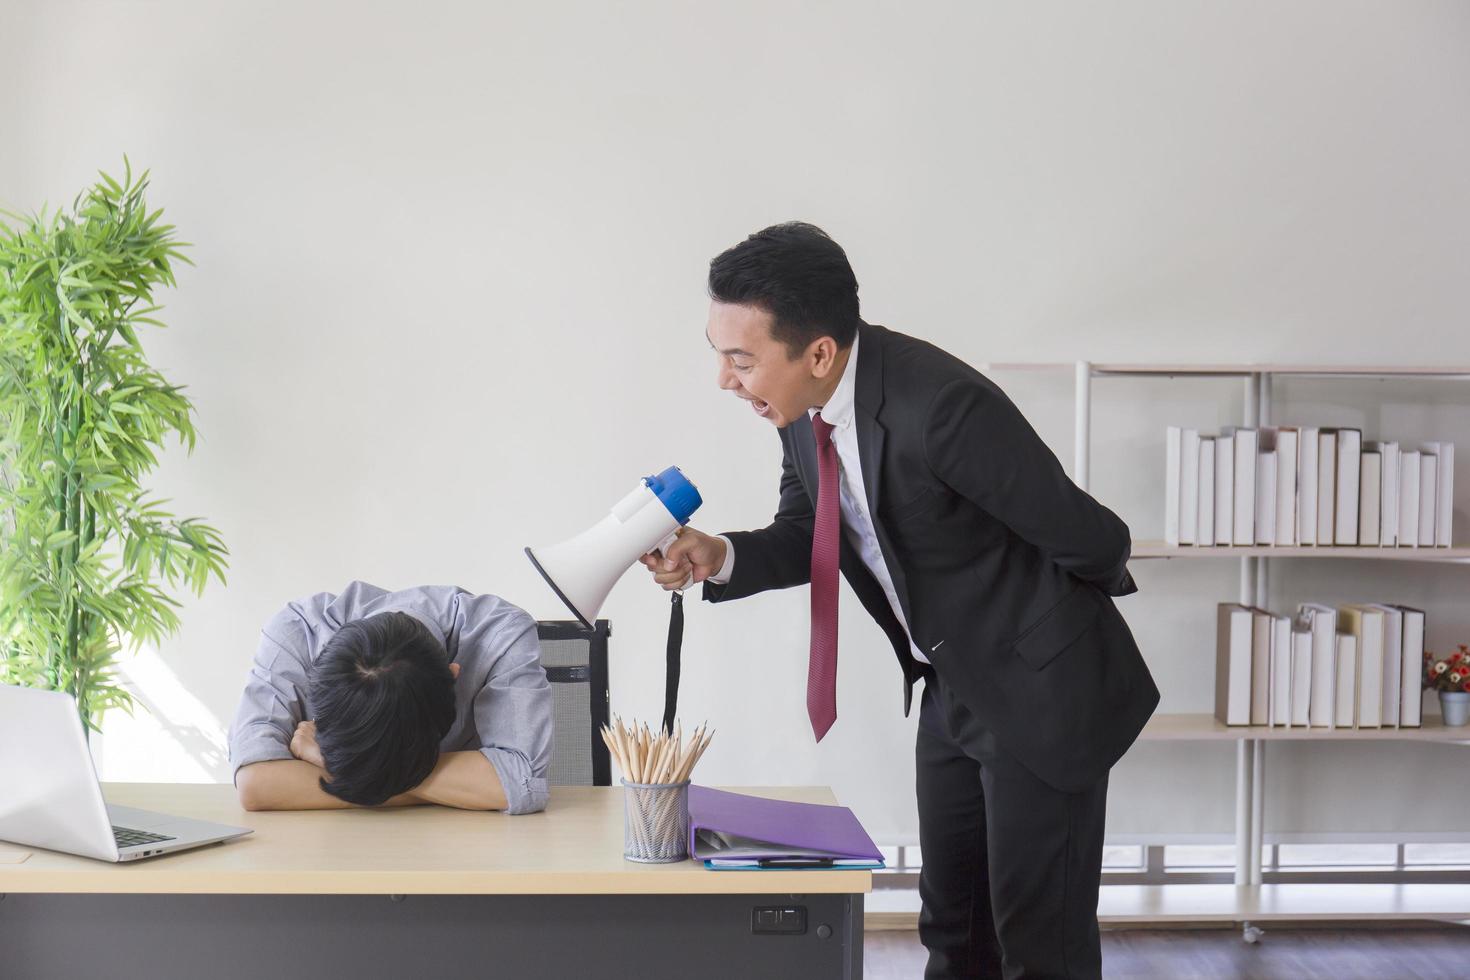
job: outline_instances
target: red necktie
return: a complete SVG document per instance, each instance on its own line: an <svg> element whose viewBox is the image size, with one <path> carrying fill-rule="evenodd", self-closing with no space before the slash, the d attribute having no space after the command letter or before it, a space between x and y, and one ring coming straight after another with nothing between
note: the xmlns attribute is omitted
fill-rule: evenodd
<svg viewBox="0 0 1470 980"><path fill-rule="evenodd" d="M816 740L820 741L836 720L836 680L838 623L837 618L840 516L839 499L839 463L837 450L831 438L833 428L817 412L812 419L819 464L819 491L815 517L811 566L811 636L807 693L807 707Z"/></svg>

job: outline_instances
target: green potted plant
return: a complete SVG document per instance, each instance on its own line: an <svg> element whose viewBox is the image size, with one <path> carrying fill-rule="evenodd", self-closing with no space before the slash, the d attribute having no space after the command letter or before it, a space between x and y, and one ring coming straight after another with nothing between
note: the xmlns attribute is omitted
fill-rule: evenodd
<svg viewBox="0 0 1470 980"><path fill-rule="evenodd" d="M1458 651L1442 659L1426 651L1425 658L1424 687L1438 691L1444 724L1451 727L1463 726L1470 722L1470 648L1463 644L1458 646Z"/></svg>
<svg viewBox="0 0 1470 980"><path fill-rule="evenodd" d="M70 208L22 216L0 211L0 682L66 691L76 698L87 732L97 731L101 713L112 707L131 708L131 699L116 677L117 654L125 647L157 642L178 630L177 603L166 588L186 585L199 594L212 574L223 582L227 552L217 531L196 519L177 519L143 485L170 433L192 450L196 438L189 399L149 364L138 332L145 326L160 326L154 290L175 284L172 263L184 259L172 228L146 207L147 173L135 178L127 162L121 183L104 173Z"/></svg>

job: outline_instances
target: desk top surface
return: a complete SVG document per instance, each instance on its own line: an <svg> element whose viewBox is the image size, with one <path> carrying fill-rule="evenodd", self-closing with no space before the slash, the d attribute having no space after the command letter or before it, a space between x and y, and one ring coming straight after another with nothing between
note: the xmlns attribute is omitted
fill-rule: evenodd
<svg viewBox="0 0 1470 980"><path fill-rule="evenodd" d="M110 803L253 828L253 835L219 845L119 865L0 843L0 893L433 894L632 894L865 893L871 889L871 873L866 870L711 872L691 860L655 866L624 861L622 787L553 787L550 804L544 813L516 816L433 807L297 812L246 812L240 808L234 788L230 785L105 783L103 792ZM755 795L812 803L835 803L830 789L814 787L734 788Z"/></svg>

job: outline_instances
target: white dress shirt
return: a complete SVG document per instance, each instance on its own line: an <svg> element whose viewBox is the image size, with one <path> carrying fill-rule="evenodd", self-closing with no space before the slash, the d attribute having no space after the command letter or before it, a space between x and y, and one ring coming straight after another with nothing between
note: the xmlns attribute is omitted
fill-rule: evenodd
<svg viewBox="0 0 1470 980"><path fill-rule="evenodd" d="M832 438L839 456L841 525L848 543L856 550L864 564L881 587L895 616L910 639L910 652L917 661L926 664L930 662L914 642L878 541L869 511L861 464L855 418L855 392L859 339L855 336L843 373L835 390L824 406L808 411L812 416L820 410L823 420L833 427ZM726 558L719 572L708 579L711 583L719 585L728 583L735 561L734 548L728 537L721 535L727 546Z"/></svg>

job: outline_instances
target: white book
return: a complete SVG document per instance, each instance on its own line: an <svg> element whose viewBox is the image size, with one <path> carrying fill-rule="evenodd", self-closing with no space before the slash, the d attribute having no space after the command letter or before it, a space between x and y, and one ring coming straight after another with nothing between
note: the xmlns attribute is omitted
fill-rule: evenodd
<svg viewBox="0 0 1470 980"><path fill-rule="evenodd" d="M1290 725L1304 727L1309 726L1309 714L1312 676L1312 635L1309 629L1293 629L1291 633L1292 666L1291 671Z"/></svg>
<svg viewBox="0 0 1470 980"><path fill-rule="evenodd" d="M1454 447L1453 442L1442 442L1441 446L1437 500L1438 512L1436 520L1436 547L1451 547L1453 543L1452 523L1453 519Z"/></svg>
<svg viewBox="0 0 1470 980"><path fill-rule="evenodd" d="M1381 474L1382 457L1378 451L1365 450L1361 453L1360 470L1360 496L1358 542L1361 546L1378 546L1380 542L1380 528L1381 512L1380 495L1382 483Z"/></svg>
<svg viewBox="0 0 1470 980"><path fill-rule="evenodd" d="M1216 458L1213 438L1202 437L1199 442L1198 504L1197 509L1198 530L1196 536L1196 544L1203 546L1213 546L1215 542L1215 507L1214 496L1216 483L1214 473Z"/></svg>
<svg viewBox="0 0 1470 980"><path fill-rule="evenodd" d="M1399 521L1398 513L1399 469L1399 443L1391 441L1365 443L1365 449L1372 449L1380 454L1381 475L1380 500L1380 547L1393 547L1397 545Z"/></svg>
<svg viewBox="0 0 1470 980"><path fill-rule="evenodd" d="M1291 727L1291 675L1293 660L1292 656L1291 621L1287 616L1271 616L1270 656L1271 690L1269 710L1270 716L1270 725L1280 727Z"/></svg>
<svg viewBox="0 0 1470 980"><path fill-rule="evenodd" d="M1279 546L1291 546L1297 543L1296 507L1299 445L1299 433L1297 429L1283 427L1277 432L1276 495L1275 544Z"/></svg>
<svg viewBox="0 0 1470 980"><path fill-rule="evenodd" d="M1337 432L1337 459L1335 544L1349 546L1358 545L1359 513L1361 430L1344 427Z"/></svg>
<svg viewBox="0 0 1470 980"><path fill-rule="evenodd" d="M1270 545L1274 544L1276 531L1275 524L1277 508L1276 501L1276 469L1277 457L1274 449L1268 452L1259 452L1257 462L1257 478L1256 525L1255 544Z"/></svg>
<svg viewBox="0 0 1470 980"><path fill-rule="evenodd" d="M1337 674L1336 611L1332 606L1310 603L1299 606L1299 611L1309 622L1312 636L1311 651L1311 690L1309 712L1309 722L1312 727L1334 728L1334 716Z"/></svg>
<svg viewBox="0 0 1470 980"><path fill-rule="evenodd" d="M1197 429L1185 429L1182 434L1181 447L1180 518L1179 536L1181 545L1191 545L1195 543L1198 526L1198 490L1200 438Z"/></svg>
<svg viewBox="0 0 1470 980"><path fill-rule="evenodd" d="M1334 718L1334 727L1345 728L1356 728L1356 703L1358 662L1358 644L1356 635L1348 633L1337 633L1337 663L1336 700Z"/></svg>
<svg viewBox="0 0 1470 980"><path fill-rule="evenodd" d="M1435 543L1437 507L1436 503L1438 483L1438 458L1430 452L1420 452L1420 481L1418 545L1422 547L1433 547Z"/></svg>
<svg viewBox="0 0 1470 980"><path fill-rule="evenodd" d="M1335 525L1337 437L1336 430L1322 429L1319 434L1319 456L1317 506L1318 510L1317 541L1320 546L1332 546L1335 541Z"/></svg>
<svg viewBox="0 0 1470 980"><path fill-rule="evenodd" d="M1382 610L1369 606L1355 604L1341 607L1339 611L1340 620L1347 625L1347 630L1358 637L1358 655L1357 728L1377 728L1382 726L1382 716L1386 618Z"/></svg>
<svg viewBox="0 0 1470 980"><path fill-rule="evenodd" d="M1233 436L1223 434L1216 437L1215 492L1215 535L1217 544L1230 545L1233 539L1234 444Z"/></svg>
<svg viewBox="0 0 1470 980"><path fill-rule="evenodd" d="M1404 451L1400 454L1399 521L1398 543L1400 547L1418 547L1420 489L1419 484L1421 469L1419 451Z"/></svg>
<svg viewBox="0 0 1470 980"><path fill-rule="evenodd" d="M1384 727L1400 728L1401 690L1403 670L1402 651L1403 629L1403 613L1391 605L1376 605L1383 611L1385 618L1381 719Z"/></svg>
<svg viewBox="0 0 1470 980"><path fill-rule="evenodd" d="M1233 430L1235 453L1234 515L1232 540L1235 545L1246 546L1254 544L1257 447L1257 432L1253 429L1238 428Z"/></svg>
<svg viewBox="0 0 1470 980"><path fill-rule="evenodd" d="M1228 725L1250 725L1251 701L1251 682L1253 613L1250 608L1238 604L1222 603L1217 606L1217 647L1215 716L1222 723Z"/></svg>
<svg viewBox="0 0 1470 980"><path fill-rule="evenodd" d="M1180 494L1182 451L1182 429L1177 426L1168 426L1166 430L1166 490L1165 499L1166 509L1164 539L1167 545L1176 546L1180 544L1179 528L1180 520Z"/></svg>
<svg viewBox="0 0 1470 980"><path fill-rule="evenodd" d="M1270 724L1271 655L1272 616L1263 610L1252 608L1252 655L1250 721L1251 725L1266 725Z"/></svg>
<svg viewBox="0 0 1470 980"><path fill-rule="evenodd" d="M1435 532L1434 545L1438 547L1450 547L1452 543L1454 444L1450 442L1432 442L1423 444L1422 451L1433 451L1438 459L1437 470Z"/></svg>
<svg viewBox="0 0 1470 980"><path fill-rule="evenodd" d="M1425 615L1423 611L1409 607L1397 606L1403 618L1402 653L1402 674L1400 683L1401 701L1399 721L1401 727L1422 727L1422 689L1425 625Z"/></svg>
<svg viewBox="0 0 1470 980"><path fill-rule="evenodd" d="M1320 448L1319 431L1316 427L1301 427L1300 432L1298 466L1297 539L1301 545L1317 545L1317 496L1319 479L1318 466Z"/></svg>

